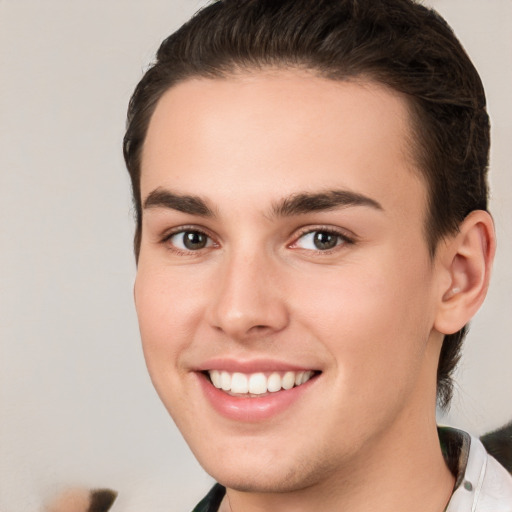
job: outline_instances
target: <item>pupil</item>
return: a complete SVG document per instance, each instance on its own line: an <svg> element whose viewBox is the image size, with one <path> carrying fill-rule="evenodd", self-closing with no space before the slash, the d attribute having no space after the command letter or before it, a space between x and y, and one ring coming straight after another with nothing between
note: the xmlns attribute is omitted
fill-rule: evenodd
<svg viewBox="0 0 512 512"><path fill-rule="evenodd" d="M184 234L184 239L183 243L187 249L195 250L200 249L205 247L206 243L206 237L203 233L195 232L191 231Z"/></svg>
<svg viewBox="0 0 512 512"><path fill-rule="evenodd" d="M316 232L314 238L314 243L317 248L321 250L325 250L333 248L337 245L337 235L332 234L327 232Z"/></svg>

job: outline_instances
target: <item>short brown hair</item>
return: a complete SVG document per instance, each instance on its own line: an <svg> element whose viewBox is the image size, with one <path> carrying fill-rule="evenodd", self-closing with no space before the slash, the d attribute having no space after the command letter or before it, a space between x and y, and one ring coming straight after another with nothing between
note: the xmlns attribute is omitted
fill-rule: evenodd
<svg viewBox="0 0 512 512"><path fill-rule="evenodd" d="M124 157L131 177L136 218L136 229L134 243L136 258L140 248L142 217L140 190L140 174L142 150L149 122L159 99L172 86L189 78L202 77L212 78L229 76L240 71L276 67L309 69L334 81L362 77L387 86L403 94L409 103L414 130L415 157L428 188L428 207L425 234L432 257L440 239L457 231L461 222L472 210L487 210L487 173L489 146L489 124L484 90L479 75L448 24L433 10L409 0L219 0L205 7L161 44L154 63L144 75L130 101L126 134L124 140ZM450 403L453 386L451 375L458 362L466 326L460 332L445 336L439 362L437 378L439 406L445 407Z"/></svg>

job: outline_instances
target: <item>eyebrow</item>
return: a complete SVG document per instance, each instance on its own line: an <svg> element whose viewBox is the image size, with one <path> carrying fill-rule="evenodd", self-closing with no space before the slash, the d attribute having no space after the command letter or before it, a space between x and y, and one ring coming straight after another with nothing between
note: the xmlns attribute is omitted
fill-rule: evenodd
<svg viewBox="0 0 512 512"><path fill-rule="evenodd" d="M145 200L143 206L144 209L157 208L166 208L176 210L186 214L195 215L205 217L214 217L214 213L203 199L197 196L177 194L165 189L157 188L150 193Z"/></svg>
<svg viewBox="0 0 512 512"><path fill-rule="evenodd" d="M284 217L305 214L313 212L326 211L342 207L357 206L364 206L383 211L381 204L373 199L358 193L346 190L330 190L323 192L311 193L305 192L292 195L274 203L271 209L271 216ZM205 200L198 196L188 195L181 195L159 187L151 192L144 201L143 209L160 208L172 209L187 214L205 217L215 217L214 213Z"/></svg>
<svg viewBox="0 0 512 512"><path fill-rule="evenodd" d="M364 206L383 211L382 204L371 198L358 193L346 190L330 190L325 192L313 193L299 193L284 199L273 205L271 212L273 216L283 217L304 214L321 211L326 211L342 207L357 206Z"/></svg>

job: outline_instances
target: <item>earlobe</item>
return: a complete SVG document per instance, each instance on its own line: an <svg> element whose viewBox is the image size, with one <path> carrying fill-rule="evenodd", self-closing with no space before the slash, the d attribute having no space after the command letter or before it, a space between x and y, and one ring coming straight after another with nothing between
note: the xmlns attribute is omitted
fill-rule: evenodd
<svg viewBox="0 0 512 512"><path fill-rule="evenodd" d="M454 334L470 321L481 305L486 295L489 284L492 264L495 251L495 234L493 221L489 213L481 210L470 212L461 225L459 231L443 248L443 269L448 272L449 279L444 281L444 288L440 292L440 299L435 322L435 329L444 334Z"/></svg>

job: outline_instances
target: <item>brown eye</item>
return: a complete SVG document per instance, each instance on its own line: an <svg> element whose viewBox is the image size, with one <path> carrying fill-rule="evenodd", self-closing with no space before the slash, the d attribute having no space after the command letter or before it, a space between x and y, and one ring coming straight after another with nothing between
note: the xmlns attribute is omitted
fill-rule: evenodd
<svg viewBox="0 0 512 512"><path fill-rule="evenodd" d="M204 232L193 230L188 230L175 233L167 240L176 248L183 251L197 251L212 245L212 241Z"/></svg>
<svg viewBox="0 0 512 512"><path fill-rule="evenodd" d="M338 245L339 241L339 235L327 232L322 231L318 231L314 233L313 242L315 246L318 250L326 250L331 249Z"/></svg>
<svg viewBox="0 0 512 512"><path fill-rule="evenodd" d="M186 248L190 250L196 250L201 249L205 247L207 243L207 237L203 233L191 231L183 233L183 243Z"/></svg>
<svg viewBox="0 0 512 512"><path fill-rule="evenodd" d="M331 231L318 229L306 233L301 236L294 245L299 248L316 251L327 251L345 243L350 243L350 240L341 234L334 231Z"/></svg>

